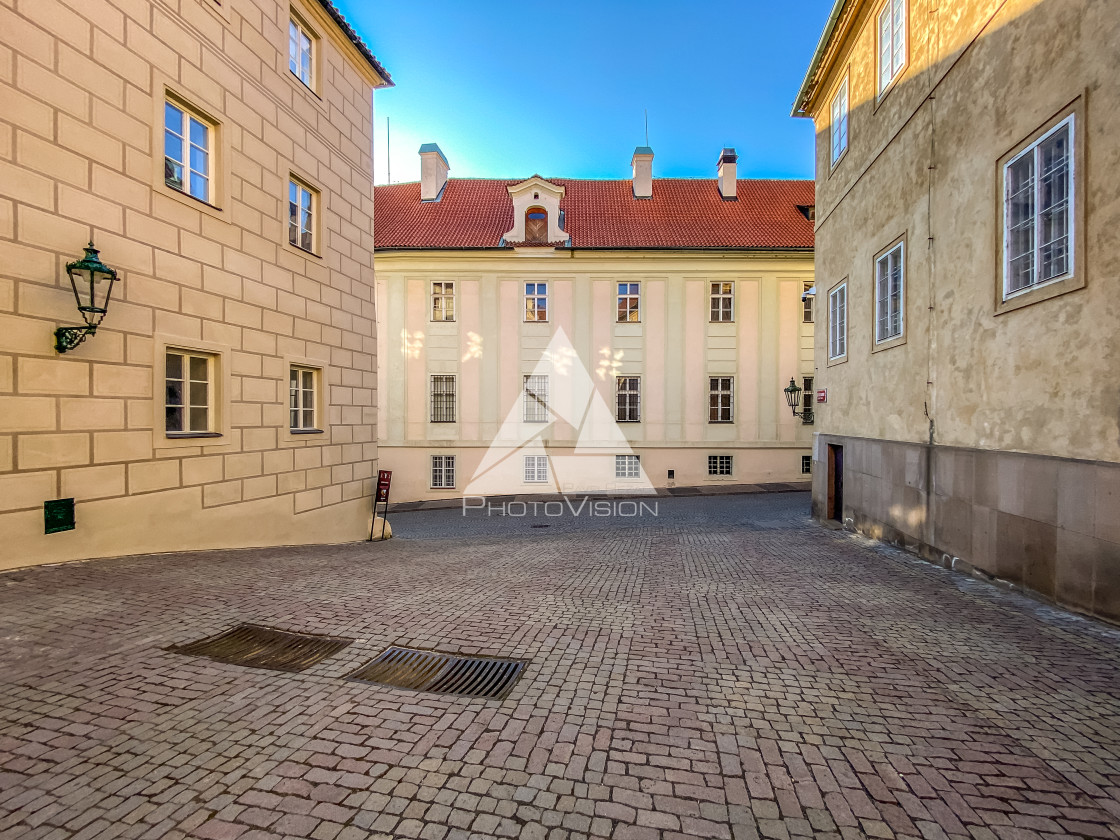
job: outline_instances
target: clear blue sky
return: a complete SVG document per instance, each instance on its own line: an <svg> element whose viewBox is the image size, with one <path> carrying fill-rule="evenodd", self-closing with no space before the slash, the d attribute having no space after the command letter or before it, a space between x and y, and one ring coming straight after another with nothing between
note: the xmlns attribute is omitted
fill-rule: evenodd
<svg viewBox="0 0 1120 840"><path fill-rule="evenodd" d="M648 109L655 176L713 177L720 148L733 145L740 155L739 177L813 177L813 132L811 122L788 117L792 104L832 4L832 0L724 0L719 3L616 0L570 0L560 3L427 0L334 0L392 75L397 87L376 93L375 170L377 184L386 182L386 117L390 118L392 181L419 179L418 147L425 142L437 142L451 163L451 177L521 177L624 178L629 176L633 147L644 144L643 109Z"/></svg>

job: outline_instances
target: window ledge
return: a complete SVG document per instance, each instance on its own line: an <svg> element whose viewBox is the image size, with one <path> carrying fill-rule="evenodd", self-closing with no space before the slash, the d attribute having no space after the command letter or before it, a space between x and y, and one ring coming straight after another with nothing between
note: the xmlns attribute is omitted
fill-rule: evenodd
<svg viewBox="0 0 1120 840"><path fill-rule="evenodd" d="M210 438L219 438L223 436L222 433L216 432L166 432L166 437L170 439Z"/></svg>
<svg viewBox="0 0 1120 840"><path fill-rule="evenodd" d="M898 336L886 339L880 342L876 342L872 349L872 353L878 352L894 348L905 344L907 340L907 334L904 332Z"/></svg>
<svg viewBox="0 0 1120 840"><path fill-rule="evenodd" d="M324 434L324 430L320 429L289 429L289 433L293 435L305 435Z"/></svg>
<svg viewBox="0 0 1120 840"><path fill-rule="evenodd" d="M994 314L997 316L1052 299L1065 294L1084 288L1085 284L1083 271L1082 274L1045 282L1006 298L998 302Z"/></svg>

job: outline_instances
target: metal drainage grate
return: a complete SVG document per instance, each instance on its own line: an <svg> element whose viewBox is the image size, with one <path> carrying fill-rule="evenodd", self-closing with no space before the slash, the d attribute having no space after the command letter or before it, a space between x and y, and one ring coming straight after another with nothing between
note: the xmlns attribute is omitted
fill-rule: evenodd
<svg viewBox="0 0 1120 840"><path fill-rule="evenodd" d="M350 675L350 679L405 689L477 698L504 699L512 689L526 667L527 661L481 657L464 657L451 654L405 648L393 646L387 649L375 659Z"/></svg>
<svg viewBox="0 0 1120 840"><path fill-rule="evenodd" d="M291 632L250 624L242 624L220 634L183 645L171 645L166 650L186 655L201 656L225 663L290 672L300 672L328 658L352 643L352 639Z"/></svg>

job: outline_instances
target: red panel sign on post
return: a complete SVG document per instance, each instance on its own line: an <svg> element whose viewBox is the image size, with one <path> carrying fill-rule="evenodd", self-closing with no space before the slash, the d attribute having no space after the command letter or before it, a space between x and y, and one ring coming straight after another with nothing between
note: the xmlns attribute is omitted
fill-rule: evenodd
<svg viewBox="0 0 1120 840"><path fill-rule="evenodd" d="M383 521L382 533L381 538L384 539L386 527L388 506L392 475L392 471L388 470L379 470L378 475L373 513L371 524L370 540L373 541L373 531L377 516L377 505L385 503L385 510L382 517Z"/></svg>
<svg viewBox="0 0 1120 840"><path fill-rule="evenodd" d="M392 471L386 470L381 470L378 472L377 493L377 503L387 503L391 484Z"/></svg>

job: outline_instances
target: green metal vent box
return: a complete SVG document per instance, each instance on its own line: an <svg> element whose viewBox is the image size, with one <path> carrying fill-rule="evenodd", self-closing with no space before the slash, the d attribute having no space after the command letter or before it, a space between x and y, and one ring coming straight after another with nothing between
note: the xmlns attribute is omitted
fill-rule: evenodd
<svg viewBox="0 0 1120 840"><path fill-rule="evenodd" d="M73 498L45 501L44 506L45 533L48 534L71 530L75 530L75 503Z"/></svg>

